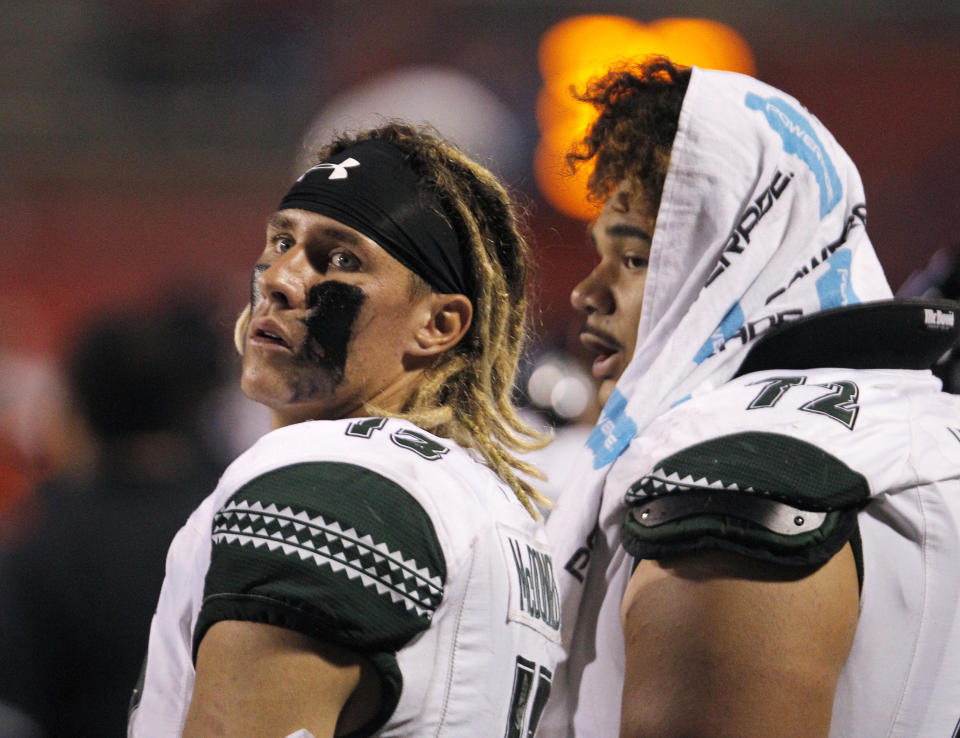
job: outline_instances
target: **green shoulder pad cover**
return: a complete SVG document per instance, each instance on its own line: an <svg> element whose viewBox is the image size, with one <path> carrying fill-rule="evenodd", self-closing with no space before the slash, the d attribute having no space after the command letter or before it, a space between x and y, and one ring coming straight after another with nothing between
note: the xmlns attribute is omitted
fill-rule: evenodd
<svg viewBox="0 0 960 738"><path fill-rule="evenodd" d="M634 482L624 497L628 508L623 528L623 546L637 559L659 559L674 554L704 549L725 549L756 558L791 565L819 565L831 558L856 532L856 514L871 494L866 478L829 453L812 444L786 435L762 432L744 432L719 437L687 447L655 464L653 471Z"/></svg>

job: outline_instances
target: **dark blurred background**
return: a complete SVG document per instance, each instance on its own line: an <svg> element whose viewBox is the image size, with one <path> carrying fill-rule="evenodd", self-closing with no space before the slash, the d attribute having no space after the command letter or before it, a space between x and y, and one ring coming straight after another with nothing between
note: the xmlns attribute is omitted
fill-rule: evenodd
<svg viewBox="0 0 960 738"><path fill-rule="evenodd" d="M549 330L568 321L567 295L581 266L591 258L582 247L582 227L543 202L531 171L539 134L534 110L539 89L538 46L547 29L567 17L588 13L617 14L646 23L669 17L700 17L722 22L740 34L753 52L758 77L796 96L825 123L859 166L866 187L871 235L894 287L955 237L960 195L960 97L955 90L960 61L960 4L933 0L839 0L831 3L695 0L590 2L583 0L53 0L3 0L0 24L0 221L3 227L0 314L2 345L28 352L57 353L79 321L102 306L136 300L155 290L203 291L222 306L227 322L243 301L250 264L260 248L264 220L285 190L306 134L318 116L367 96L382 103L391 74L426 65L449 84L433 103L423 101L430 90L407 83L409 101L429 114L447 110L444 126L533 201L533 225L541 253L543 322Z"/></svg>
<svg viewBox="0 0 960 738"><path fill-rule="evenodd" d="M527 204L539 259L538 314L541 388L529 390L550 397L557 383L577 373L572 339L579 324L568 304L569 291L593 260L581 220L564 213L541 192L534 162L541 134L536 111L544 84L540 60L543 37L565 19L588 14L620 16L651 27L669 18L700 18L720 23L736 34L757 77L797 97L829 128L860 169L867 195L870 234L893 288L921 295L957 279L957 224L960 219L960 94L960 4L941 0L835 0L829 4L795 0L677 0L592 2L576 0L0 0L0 493L0 549L23 551L42 537L43 525L74 527L72 516L51 517L52 500L72 495L84 503L117 486L105 460L133 458L99 433L77 386L77 357L91 354L131 378L132 397L166 381L179 388L184 364L193 368L194 388L176 391L195 411L177 421L204 450L203 475L214 474L266 426L266 417L237 397L230 341L234 317L246 299L250 267L262 247L264 221L302 166L311 136L395 115L432 123L503 177ZM97 344L105 320L130 341L173 342L160 379L146 359L123 365L123 341ZM149 573L151 593L162 576L162 554L145 551L112 555ZM560 422L592 413L581 382L566 395L568 410L547 417ZM202 492L179 483L177 505L188 511ZM172 508L156 546L161 549L184 514ZM84 523L88 543L98 530L95 517ZM143 326L169 332L143 336Z"/></svg>

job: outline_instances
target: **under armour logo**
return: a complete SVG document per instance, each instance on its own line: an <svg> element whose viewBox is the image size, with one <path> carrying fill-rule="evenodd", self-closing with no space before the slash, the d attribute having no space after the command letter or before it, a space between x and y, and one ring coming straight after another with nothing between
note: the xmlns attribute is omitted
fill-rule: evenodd
<svg viewBox="0 0 960 738"><path fill-rule="evenodd" d="M328 178L330 180L346 179L348 175L347 169L358 166L360 163L352 157L349 157L340 163L322 163L314 166L309 169L296 180L300 182L311 172L322 169L328 169L332 170Z"/></svg>

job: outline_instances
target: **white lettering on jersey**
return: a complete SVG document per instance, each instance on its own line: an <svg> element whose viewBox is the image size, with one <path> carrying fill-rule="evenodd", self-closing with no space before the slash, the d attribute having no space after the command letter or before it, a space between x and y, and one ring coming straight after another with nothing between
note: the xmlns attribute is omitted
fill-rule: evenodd
<svg viewBox="0 0 960 738"><path fill-rule="evenodd" d="M554 574L552 557L546 545L536 541L520 531L498 524L498 531L508 565L510 588L508 620L527 625L556 643L560 643L560 606L559 591Z"/></svg>

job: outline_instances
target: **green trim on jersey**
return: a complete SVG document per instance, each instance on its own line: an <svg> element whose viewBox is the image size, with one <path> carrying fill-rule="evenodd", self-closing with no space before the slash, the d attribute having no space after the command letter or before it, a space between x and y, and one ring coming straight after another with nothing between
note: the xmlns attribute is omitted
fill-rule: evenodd
<svg viewBox="0 0 960 738"><path fill-rule="evenodd" d="M394 653L427 628L443 597L447 573L442 549L431 519L418 502L396 482L361 466L338 462L311 462L291 465L269 471L242 486L213 518L211 563L206 576L204 598L194 635L194 659L204 634L217 620L234 619L278 625L369 657L381 674L381 718L384 723L397 704L402 684Z"/></svg>
<svg viewBox="0 0 960 738"><path fill-rule="evenodd" d="M756 558L796 565L822 564L835 554L856 532L856 513L869 496L869 487L865 477L813 444L785 435L761 432L743 432L712 439L684 449L657 463L652 472L632 484L624 499L629 509L623 528L623 546L636 558L656 559L687 551L714 548L730 550Z"/></svg>

